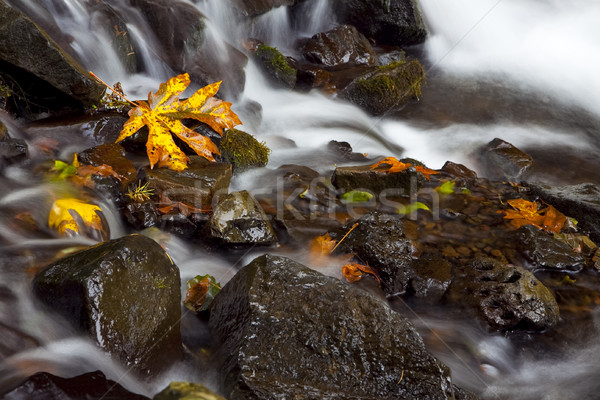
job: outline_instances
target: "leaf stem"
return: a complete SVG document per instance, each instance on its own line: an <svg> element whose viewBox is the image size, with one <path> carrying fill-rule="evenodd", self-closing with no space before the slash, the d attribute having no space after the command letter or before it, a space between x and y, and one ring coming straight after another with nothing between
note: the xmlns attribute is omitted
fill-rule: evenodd
<svg viewBox="0 0 600 400"><path fill-rule="evenodd" d="M89 73L92 77L96 79L108 88L114 93L129 103L137 107L140 105L128 99L127 98L105 82L91 71L89 71Z"/></svg>
<svg viewBox="0 0 600 400"><path fill-rule="evenodd" d="M359 223L355 223L336 245L330 252L331 255L335 250L348 235L357 227Z"/></svg>

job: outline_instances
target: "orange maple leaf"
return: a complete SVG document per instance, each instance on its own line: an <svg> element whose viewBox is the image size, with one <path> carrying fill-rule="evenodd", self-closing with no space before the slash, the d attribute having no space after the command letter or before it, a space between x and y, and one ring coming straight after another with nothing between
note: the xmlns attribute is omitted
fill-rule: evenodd
<svg viewBox="0 0 600 400"><path fill-rule="evenodd" d="M550 205L541 210L538 210L539 206L537 202L533 202L522 199L514 199L506 201L514 210L501 210L497 213L505 213L504 218L510 220L510 224L517 229L525 225L530 224L551 233L557 233L561 231L567 219L563 214Z"/></svg>
<svg viewBox="0 0 600 400"><path fill-rule="evenodd" d="M392 173L396 173L401 172L412 166L412 163L404 163L400 161L394 157L387 157L372 165L371 164L371 169L376 169L380 172ZM429 175L435 174L439 174L439 172L425 167L421 165L415 166L415 170L423 174L427 180L431 180ZM383 166L385 168L380 168Z"/></svg>
<svg viewBox="0 0 600 400"><path fill-rule="evenodd" d="M182 140L199 155L214 162L213 154L219 154L218 148L210 139L186 127L180 120L185 119L193 119L208 124L212 129L221 134L225 128L231 128L242 123L238 117L231 109L231 103L213 97L217 92L221 82L214 83L196 91L192 96L184 100L179 100L180 95L190 84L189 74L185 73L172 78L160 85L156 93L149 92L148 102L138 102L136 107L129 111L129 119L124 125L116 142L121 141L135 133L144 126L149 127L149 134L146 146L151 169L155 164L179 171L186 169L189 158L173 141L172 132Z"/></svg>
<svg viewBox="0 0 600 400"><path fill-rule="evenodd" d="M348 263L342 267L342 273L345 278L351 283L355 282L361 279L364 273L367 273L372 275L376 278L379 283L380 279L377 273L369 266L356 263Z"/></svg>

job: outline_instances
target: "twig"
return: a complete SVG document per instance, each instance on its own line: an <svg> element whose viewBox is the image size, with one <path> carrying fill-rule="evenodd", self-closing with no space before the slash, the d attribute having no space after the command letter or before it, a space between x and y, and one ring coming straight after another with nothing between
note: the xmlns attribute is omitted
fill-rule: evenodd
<svg viewBox="0 0 600 400"><path fill-rule="evenodd" d="M127 98L105 82L91 71L89 71L89 73L92 77L96 79L108 88L113 91L113 93L117 95L129 103L137 107L140 105L128 99Z"/></svg>
<svg viewBox="0 0 600 400"><path fill-rule="evenodd" d="M355 223L336 245L330 252L330 254L334 252L335 250L348 235L357 227L359 223Z"/></svg>

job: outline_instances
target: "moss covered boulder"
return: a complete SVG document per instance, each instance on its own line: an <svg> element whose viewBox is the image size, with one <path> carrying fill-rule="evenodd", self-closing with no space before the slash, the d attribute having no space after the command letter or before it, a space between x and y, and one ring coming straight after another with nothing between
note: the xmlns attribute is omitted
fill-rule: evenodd
<svg viewBox="0 0 600 400"><path fill-rule="evenodd" d="M418 99L421 95L421 87L425 81L425 72L423 67L417 60L407 61L396 61L382 67L378 67L355 79L342 91L341 96L347 100L375 115L381 115L400 108L412 99Z"/></svg>
<svg viewBox="0 0 600 400"><path fill-rule="evenodd" d="M295 87L297 78L297 69L292 64L290 60L277 49L260 43L255 50L254 56L262 70L265 72L273 84L284 87L293 88Z"/></svg>
<svg viewBox="0 0 600 400"><path fill-rule="evenodd" d="M178 269L159 244L145 236L130 235L94 246L86 250L59 260L48 266L36 275L33 282L33 292L40 301L62 315L77 327L87 332L96 341L98 345L124 364L142 374L148 374L160 371L181 358L181 340L179 328L181 311L180 277Z"/></svg>
<svg viewBox="0 0 600 400"><path fill-rule="evenodd" d="M235 129L229 129L224 132L219 148L222 156L225 161L231 163L234 171L237 172L256 167L263 167L267 165L269 157L270 150L263 142L259 142L255 137L243 131Z"/></svg>
<svg viewBox="0 0 600 400"><path fill-rule="evenodd" d="M153 397L153 400L225 400L225 398L214 393L203 385L194 383L182 382L171 382L165 389Z"/></svg>

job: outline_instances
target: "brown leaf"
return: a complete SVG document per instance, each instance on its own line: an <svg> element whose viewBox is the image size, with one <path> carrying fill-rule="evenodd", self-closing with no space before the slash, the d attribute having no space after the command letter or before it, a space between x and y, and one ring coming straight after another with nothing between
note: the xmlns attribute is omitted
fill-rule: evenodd
<svg viewBox="0 0 600 400"><path fill-rule="evenodd" d="M380 279L377 273L369 266L361 264L355 263L348 263L342 267L342 273L347 280L351 283L355 282L361 279L363 275L363 273L367 273L373 275L377 280L380 284Z"/></svg>

